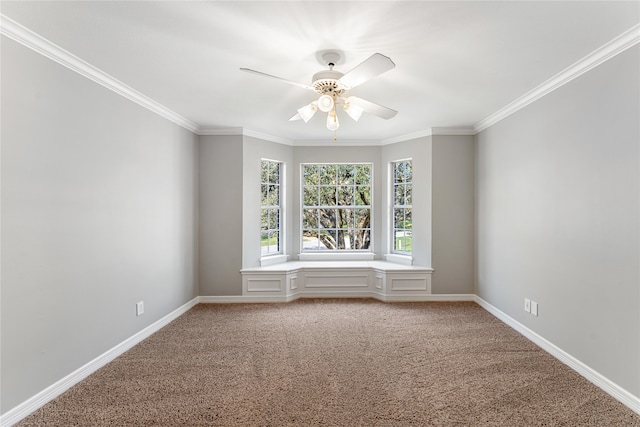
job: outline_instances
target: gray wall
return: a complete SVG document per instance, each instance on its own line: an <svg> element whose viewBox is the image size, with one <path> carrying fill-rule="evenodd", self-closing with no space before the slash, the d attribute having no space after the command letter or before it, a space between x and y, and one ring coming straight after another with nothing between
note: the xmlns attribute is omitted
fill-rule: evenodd
<svg viewBox="0 0 640 427"><path fill-rule="evenodd" d="M635 395L640 397L640 228L639 119L640 115L639 56L640 46L636 45L477 135L476 189L477 253L477 292L479 296L560 348ZM539 318L522 310L525 296L539 303Z"/></svg>
<svg viewBox="0 0 640 427"><path fill-rule="evenodd" d="M200 295L211 296L242 295L241 281L243 230L243 136L201 136L199 146L199 199L200 203L199 210L199 263Z"/></svg>
<svg viewBox="0 0 640 427"><path fill-rule="evenodd" d="M474 163L475 145L473 136L443 136L433 135L432 140L432 264L434 271L432 278L432 293L470 294L474 293Z"/></svg>
<svg viewBox="0 0 640 427"><path fill-rule="evenodd" d="M0 411L4 413L87 363L197 296L196 254L197 218L197 147L194 135L93 82L3 37L2 41L1 84L1 204L1 287L1 382L2 398ZM135 302L145 301L145 315L135 316Z"/></svg>

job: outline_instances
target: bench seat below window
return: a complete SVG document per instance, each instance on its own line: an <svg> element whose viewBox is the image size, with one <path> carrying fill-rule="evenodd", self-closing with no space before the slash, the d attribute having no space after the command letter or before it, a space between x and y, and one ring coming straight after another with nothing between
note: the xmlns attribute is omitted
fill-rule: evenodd
<svg viewBox="0 0 640 427"><path fill-rule="evenodd" d="M431 292L431 268L414 266L374 260L375 261L293 261L272 265L245 269L241 270L243 290L243 296L250 296L254 299L268 301L288 301L302 297L372 297L387 301L417 301L427 299Z"/></svg>

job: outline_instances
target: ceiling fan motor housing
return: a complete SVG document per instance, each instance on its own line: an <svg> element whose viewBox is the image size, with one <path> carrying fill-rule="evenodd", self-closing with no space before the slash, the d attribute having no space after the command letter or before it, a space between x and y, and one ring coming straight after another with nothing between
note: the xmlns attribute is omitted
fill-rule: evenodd
<svg viewBox="0 0 640 427"><path fill-rule="evenodd" d="M339 80L343 75L343 73L332 70L323 70L313 75L312 82L312 86L317 93L332 95L332 94L341 95L349 89L339 82Z"/></svg>

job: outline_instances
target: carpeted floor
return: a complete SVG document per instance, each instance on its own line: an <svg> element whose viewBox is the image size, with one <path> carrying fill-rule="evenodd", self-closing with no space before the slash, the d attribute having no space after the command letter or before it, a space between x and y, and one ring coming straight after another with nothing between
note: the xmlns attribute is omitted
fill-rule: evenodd
<svg viewBox="0 0 640 427"><path fill-rule="evenodd" d="M640 417L474 303L384 303L373 300L310 299L284 304L201 304L19 423L23 426L447 426L640 426Z"/></svg>

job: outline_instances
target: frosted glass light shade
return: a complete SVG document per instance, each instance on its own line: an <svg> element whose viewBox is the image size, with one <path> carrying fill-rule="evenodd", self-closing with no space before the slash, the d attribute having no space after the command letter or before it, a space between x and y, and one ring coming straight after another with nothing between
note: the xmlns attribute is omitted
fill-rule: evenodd
<svg viewBox="0 0 640 427"><path fill-rule="evenodd" d="M305 106L299 109L298 108L298 113L302 119L305 123L309 121L313 116L317 110L317 105L314 101L312 103Z"/></svg>
<svg viewBox="0 0 640 427"><path fill-rule="evenodd" d="M357 122L362 115L364 111L364 110L361 106L355 105L351 103L346 103L344 106L344 110L353 120Z"/></svg>
<svg viewBox="0 0 640 427"><path fill-rule="evenodd" d="M320 96L317 102L318 104L318 108L323 112L328 112L332 110L334 106L334 101L332 97L328 95L324 95Z"/></svg>
<svg viewBox="0 0 640 427"><path fill-rule="evenodd" d="M327 128L330 130L337 130L339 127L339 123L335 110L331 111L330 111L327 117Z"/></svg>

